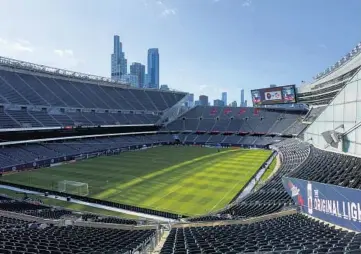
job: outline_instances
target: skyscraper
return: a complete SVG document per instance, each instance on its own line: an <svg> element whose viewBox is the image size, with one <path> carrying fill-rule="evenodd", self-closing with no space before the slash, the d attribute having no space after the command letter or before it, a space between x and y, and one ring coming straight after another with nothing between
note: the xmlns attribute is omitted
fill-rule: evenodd
<svg viewBox="0 0 361 254"><path fill-rule="evenodd" d="M213 106L218 106L222 107L225 106L225 105L223 100L216 99L215 101L214 99Z"/></svg>
<svg viewBox="0 0 361 254"><path fill-rule="evenodd" d="M138 77L138 83L139 83L137 87L142 88L144 88L145 80L145 65L143 65L140 63L134 62L130 67L130 74L135 75Z"/></svg>
<svg viewBox="0 0 361 254"><path fill-rule="evenodd" d="M241 95L240 106L243 107L244 107L245 102L244 99L244 89L241 89Z"/></svg>
<svg viewBox="0 0 361 254"><path fill-rule="evenodd" d="M133 87L139 87L139 83L138 76L136 75L128 74L124 74L120 79L121 82L131 85Z"/></svg>
<svg viewBox="0 0 361 254"><path fill-rule="evenodd" d="M188 94L188 105L189 107L193 107L194 105L194 94Z"/></svg>
<svg viewBox="0 0 361 254"><path fill-rule="evenodd" d="M199 97L199 101L201 106L208 106L208 96L204 95L200 95Z"/></svg>
<svg viewBox="0 0 361 254"><path fill-rule="evenodd" d="M223 105L227 105L227 92L222 92L222 97Z"/></svg>
<svg viewBox="0 0 361 254"><path fill-rule="evenodd" d="M237 107L237 103L238 102L234 101L231 103L231 107Z"/></svg>
<svg viewBox="0 0 361 254"><path fill-rule="evenodd" d="M111 79L119 81L121 78L121 76L127 74L127 59L125 59L125 56L122 48L122 44L118 35L115 35L113 41L113 54L111 54Z"/></svg>
<svg viewBox="0 0 361 254"><path fill-rule="evenodd" d="M152 48L148 50L148 64L147 69L148 67L147 73L149 76L149 88L154 88L159 89L159 52L157 48Z"/></svg>
<svg viewBox="0 0 361 254"><path fill-rule="evenodd" d="M145 74L144 87L145 88L149 88L150 76L147 74Z"/></svg>

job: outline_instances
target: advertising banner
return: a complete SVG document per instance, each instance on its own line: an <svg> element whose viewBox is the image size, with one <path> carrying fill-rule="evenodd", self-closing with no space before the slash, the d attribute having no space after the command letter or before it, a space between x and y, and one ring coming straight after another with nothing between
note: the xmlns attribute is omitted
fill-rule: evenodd
<svg viewBox="0 0 361 254"><path fill-rule="evenodd" d="M320 183L293 178L283 177L282 181L285 189L292 198L296 204L300 206L303 213L309 214L309 215L342 227L361 232L361 190L342 187L334 185Z"/></svg>

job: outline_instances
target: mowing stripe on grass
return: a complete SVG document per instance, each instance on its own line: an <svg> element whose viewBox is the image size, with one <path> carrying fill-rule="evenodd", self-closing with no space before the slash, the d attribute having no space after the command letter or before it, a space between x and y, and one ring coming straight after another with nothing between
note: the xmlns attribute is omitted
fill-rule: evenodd
<svg viewBox="0 0 361 254"><path fill-rule="evenodd" d="M238 151L236 150L228 150L213 154L207 155L183 162L179 164L169 167L160 170L146 175L128 182L117 187L117 190L120 190L128 188L138 184L144 181L149 180L156 177L164 174L181 168L182 167L214 157L221 156L226 153ZM108 190L95 196L95 198L97 198L101 199L105 197L110 195L116 191L114 190Z"/></svg>
<svg viewBox="0 0 361 254"><path fill-rule="evenodd" d="M204 214L213 209L219 209L225 206L238 192L270 155L270 151L237 149L222 149L220 153L213 149L198 147L180 147L164 146L133 152L125 153L115 156L105 156L51 168L45 168L29 172L22 172L15 174L3 176L3 180L11 182L49 189L57 189L56 183L63 180L68 180L89 183L89 196L95 198L146 208L154 209L191 216Z"/></svg>

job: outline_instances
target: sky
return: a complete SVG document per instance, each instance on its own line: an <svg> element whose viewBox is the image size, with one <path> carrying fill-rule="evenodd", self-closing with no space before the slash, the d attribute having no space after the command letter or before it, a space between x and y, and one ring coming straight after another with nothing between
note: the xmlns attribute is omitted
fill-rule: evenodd
<svg viewBox="0 0 361 254"><path fill-rule="evenodd" d="M196 97L202 94L208 95L211 100L220 99L223 91L228 92L228 102L235 100L239 103L241 88L245 89L246 100L250 101L250 90L275 84L279 85L300 84L302 80L311 81L313 76L335 63L356 46L361 40L361 0L107 0L103 1L95 0L0 0L0 55L2 56L106 77L110 77L110 58L115 33L120 36L128 63L139 62L146 64L148 48L159 48L160 58L160 84L167 84L173 89L194 93Z"/></svg>

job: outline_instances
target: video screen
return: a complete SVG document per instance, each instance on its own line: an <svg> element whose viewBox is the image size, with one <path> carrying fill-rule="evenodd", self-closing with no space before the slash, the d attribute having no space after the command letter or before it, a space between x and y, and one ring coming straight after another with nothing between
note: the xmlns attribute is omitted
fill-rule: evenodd
<svg viewBox="0 0 361 254"><path fill-rule="evenodd" d="M291 85L287 86L284 86L268 88L259 89L255 90L251 90L251 94L252 100L254 106L265 105L282 104L295 103L297 102L296 97L295 89L295 85Z"/></svg>

